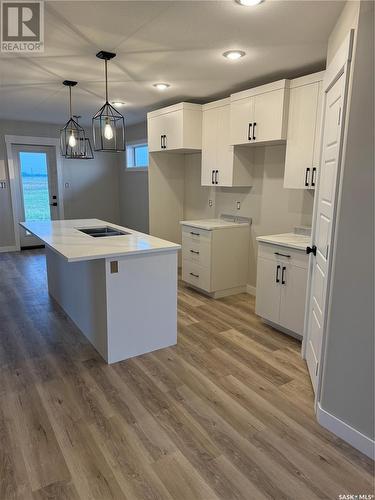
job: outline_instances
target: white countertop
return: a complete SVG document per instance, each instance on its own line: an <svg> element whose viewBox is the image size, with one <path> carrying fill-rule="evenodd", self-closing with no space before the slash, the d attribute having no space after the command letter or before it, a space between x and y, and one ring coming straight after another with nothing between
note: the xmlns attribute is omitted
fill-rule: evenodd
<svg viewBox="0 0 375 500"><path fill-rule="evenodd" d="M306 247L311 243L311 237L304 235L292 233L284 233L282 234L271 235L265 236L260 236L255 239L259 242L280 245L280 246L302 250L306 250Z"/></svg>
<svg viewBox="0 0 375 500"><path fill-rule="evenodd" d="M20 225L44 242L47 246L61 255L69 262L91 260L117 256L118 257L134 254L169 251L181 249L180 245L145 234L104 221L96 219L76 219L74 220L38 221L28 222L21 222ZM132 234L97 238L91 236L81 232L77 228L99 227L102 226L107 226L131 233Z"/></svg>
<svg viewBox="0 0 375 500"><path fill-rule="evenodd" d="M239 222L229 221L222 219L204 219L200 220L192 220L180 221L180 224L206 230L212 230L216 229L236 227L245 225L249 226L249 222Z"/></svg>

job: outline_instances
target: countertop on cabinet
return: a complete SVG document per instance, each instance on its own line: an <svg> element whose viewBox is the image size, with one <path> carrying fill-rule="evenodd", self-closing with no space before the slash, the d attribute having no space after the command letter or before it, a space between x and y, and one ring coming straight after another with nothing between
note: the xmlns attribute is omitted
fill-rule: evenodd
<svg viewBox="0 0 375 500"><path fill-rule="evenodd" d="M215 219L190 220L180 221L180 224L200 229L208 230L212 230L226 228L238 227L249 226L249 222L242 222L230 221L223 219Z"/></svg>
<svg viewBox="0 0 375 500"><path fill-rule="evenodd" d="M270 235L264 236L258 236L256 239L258 242L272 244L295 249L305 251L307 246L311 243L311 236L304 235L292 233L283 233L281 234Z"/></svg>

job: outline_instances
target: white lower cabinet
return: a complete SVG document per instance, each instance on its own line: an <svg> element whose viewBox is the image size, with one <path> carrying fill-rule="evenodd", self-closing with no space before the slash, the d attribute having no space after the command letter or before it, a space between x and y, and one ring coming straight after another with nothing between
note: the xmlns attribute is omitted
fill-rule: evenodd
<svg viewBox="0 0 375 500"><path fill-rule="evenodd" d="M303 336L307 275L308 257L303 250L297 250L279 246L260 243L258 253L256 299L256 313L266 320L300 336Z"/></svg>
<svg viewBox="0 0 375 500"><path fill-rule="evenodd" d="M215 298L246 291L249 251L249 224L239 224L233 227L215 228L209 230L183 224L182 229L182 280Z"/></svg>

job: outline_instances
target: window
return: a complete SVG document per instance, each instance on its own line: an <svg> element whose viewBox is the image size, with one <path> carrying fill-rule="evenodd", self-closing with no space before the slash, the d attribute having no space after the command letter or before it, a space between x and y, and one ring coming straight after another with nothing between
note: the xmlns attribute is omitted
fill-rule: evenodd
<svg viewBox="0 0 375 500"><path fill-rule="evenodd" d="M126 151L127 149L127 160L126 164L127 168L132 169L144 169L148 167L148 148L147 144L133 144L127 146Z"/></svg>

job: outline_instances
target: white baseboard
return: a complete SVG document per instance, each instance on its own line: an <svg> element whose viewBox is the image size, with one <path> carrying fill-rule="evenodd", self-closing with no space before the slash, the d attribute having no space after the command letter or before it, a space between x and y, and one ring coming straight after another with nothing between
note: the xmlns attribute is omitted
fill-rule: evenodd
<svg viewBox="0 0 375 500"><path fill-rule="evenodd" d="M256 296L256 287L255 287L251 285L247 284L246 287L246 292L251 295L254 296Z"/></svg>
<svg viewBox="0 0 375 500"><path fill-rule="evenodd" d="M15 246L2 246L4 247L0 247L0 253L7 252L16 251L19 249Z"/></svg>
<svg viewBox="0 0 375 500"><path fill-rule="evenodd" d="M325 410L318 403L316 416L319 423L321 425L369 457L373 460L375 459L375 441L371 439Z"/></svg>

